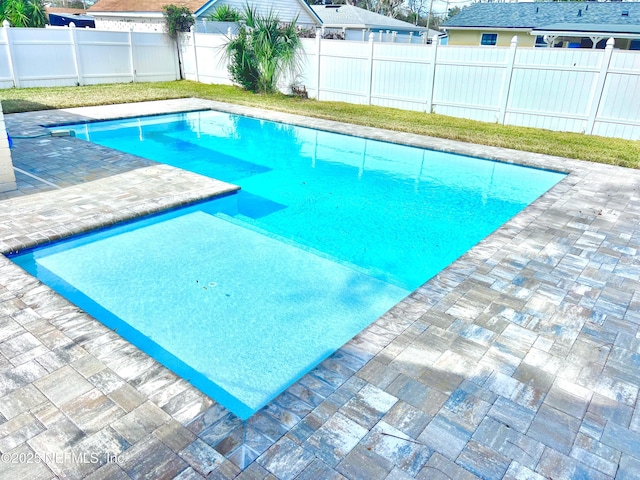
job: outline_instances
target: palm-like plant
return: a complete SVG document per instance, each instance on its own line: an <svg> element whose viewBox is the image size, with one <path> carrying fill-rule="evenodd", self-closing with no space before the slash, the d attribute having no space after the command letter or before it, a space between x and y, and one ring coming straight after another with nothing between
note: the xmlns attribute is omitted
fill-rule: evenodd
<svg viewBox="0 0 640 480"><path fill-rule="evenodd" d="M28 15L31 20L29 25L32 27L44 28L47 23L47 19L44 6L42 0L28 0L27 5Z"/></svg>
<svg viewBox="0 0 640 480"><path fill-rule="evenodd" d="M0 3L0 21L8 20L11 25L15 27L35 27L40 28L45 26L46 22L45 12L42 0L2 0Z"/></svg>
<svg viewBox="0 0 640 480"><path fill-rule="evenodd" d="M227 22L235 22L239 21L241 17L240 12L233 8L227 5L221 5L207 18L212 21Z"/></svg>
<svg viewBox="0 0 640 480"><path fill-rule="evenodd" d="M297 35L296 26L297 18L288 24L283 24L271 10L267 15L259 15L253 7L247 5L240 19L243 23L237 35L229 39L225 47L226 52L229 63L229 70L232 80L244 88L253 92L270 93L276 91L278 82L286 72L294 74L300 63L301 42Z"/></svg>

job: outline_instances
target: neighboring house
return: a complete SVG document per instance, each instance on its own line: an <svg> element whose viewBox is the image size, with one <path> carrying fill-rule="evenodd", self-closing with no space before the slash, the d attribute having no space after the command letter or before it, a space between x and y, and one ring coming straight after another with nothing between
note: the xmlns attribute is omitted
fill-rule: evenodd
<svg viewBox="0 0 640 480"><path fill-rule="evenodd" d="M364 9L349 5L315 5L311 7L322 21L322 25L325 30L343 32L346 40L367 40L370 33L374 33L375 41L391 41L395 32L396 42L409 43L409 39L414 43L421 43L427 31L425 27L417 26L410 23L375 13ZM430 28L428 38L441 33Z"/></svg>
<svg viewBox="0 0 640 480"><path fill-rule="evenodd" d="M493 45L508 46L514 34L518 36L520 46L544 46L595 48L604 48L607 39L611 37L615 38L615 47L622 49L640 49L640 2L545 2L523 3L476 3L465 8L458 14L441 25L448 32L450 45Z"/></svg>
<svg viewBox="0 0 640 480"><path fill-rule="evenodd" d="M169 4L187 7L195 16L196 20L206 18L217 8L222 5L228 5L238 10L242 11L247 4L247 0L180 0L176 1L166 0L100 0L87 11L94 17L96 29L112 30L165 31L165 23L162 10L162 6ZM313 11L304 0L252 0L248 3L255 7L258 13L265 14L272 10L284 22L291 21L298 16L298 24L305 27L315 27L320 25L320 21Z"/></svg>
<svg viewBox="0 0 640 480"><path fill-rule="evenodd" d="M46 7L45 9L48 19L49 26L67 26L72 23L79 28L95 28L95 23L93 17L86 15L85 9L63 8L58 8Z"/></svg>

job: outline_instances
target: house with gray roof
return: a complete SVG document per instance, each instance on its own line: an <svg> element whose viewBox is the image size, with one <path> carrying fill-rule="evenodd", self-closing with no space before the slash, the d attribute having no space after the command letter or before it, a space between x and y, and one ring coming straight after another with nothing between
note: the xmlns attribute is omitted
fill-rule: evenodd
<svg viewBox="0 0 640 480"><path fill-rule="evenodd" d="M374 33L374 40L379 41L389 41L393 40L404 43L422 43L427 38L431 39L435 35L441 34L441 32L416 25L350 5L315 5L310 6L321 20L324 30L344 32L344 39L349 40L367 40L370 33Z"/></svg>
<svg viewBox="0 0 640 480"><path fill-rule="evenodd" d="M166 23L163 13L163 6L172 3L182 6L187 7L199 23L221 6L227 6L242 12L248 2L260 14L264 15L271 11L275 13L282 22L289 22L296 18L298 25L309 28L314 28L321 25L320 20L309 6L305 0L253 0L249 2L245 0L180 0L173 2L169 0L99 0L87 11L94 17L96 28L105 30L166 31Z"/></svg>
<svg viewBox="0 0 640 480"><path fill-rule="evenodd" d="M604 48L607 39L613 37L616 48L640 50L640 2L592 2L544 2L522 3L477 3L464 8L459 14L444 22L442 26L449 34L449 45L497 45L508 46L514 34L518 36L520 46L538 46Z"/></svg>

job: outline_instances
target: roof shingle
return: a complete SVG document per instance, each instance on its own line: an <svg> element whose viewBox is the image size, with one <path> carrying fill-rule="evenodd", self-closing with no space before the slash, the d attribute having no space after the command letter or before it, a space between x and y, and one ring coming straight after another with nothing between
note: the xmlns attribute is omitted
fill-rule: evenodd
<svg viewBox="0 0 640 480"><path fill-rule="evenodd" d="M346 27L353 26L360 26L370 28L375 28L392 29L406 31L426 31L426 27L416 26L410 23L386 16L357 7L349 5L332 5L328 6L320 5L312 5L311 7L322 21L324 25L334 26L337 25Z"/></svg>
<svg viewBox="0 0 640 480"><path fill-rule="evenodd" d="M534 28L552 24L567 23L630 25L638 25L640 21L640 2L534 2L532 3L477 3L464 8L459 14L444 22L442 26L447 28L453 27ZM623 11L627 11L629 16L622 16Z"/></svg>
<svg viewBox="0 0 640 480"><path fill-rule="evenodd" d="M205 0L178 0L174 1L164 0L100 0L87 10L91 13L108 12L153 12L155 13L162 12L162 7L170 3L179 6L185 6L193 13L208 2Z"/></svg>

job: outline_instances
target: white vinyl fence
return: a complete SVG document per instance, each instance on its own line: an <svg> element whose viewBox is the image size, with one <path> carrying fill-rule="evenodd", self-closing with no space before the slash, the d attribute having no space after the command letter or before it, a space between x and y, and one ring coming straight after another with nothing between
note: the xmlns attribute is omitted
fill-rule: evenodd
<svg viewBox="0 0 640 480"><path fill-rule="evenodd" d="M640 140L640 52L615 50L610 43L605 50L542 48L518 48L516 39L507 47L465 46L438 45L436 40L430 45L417 45L386 43L332 40L317 39L302 39L304 51L303 69L296 82L305 86L310 96L322 100L377 105L446 115L505 124ZM206 83L229 83L222 47L225 41L224 35L191 34L183 37L183 54L187 78Z"/></svg>
<svg viewBox="0 0 640 480"><path fill-rule="evenodd" d="M143 81L162 81L179 79L176 43L164 33L100 31L95 29L55 28L40 29L34 28L10 28L6 26L0 29L0 88L54 86L65 86Z"/></svg>
<svg viewBox="0 0 640 480"><path fill-rule="evenodd" d="M518 48L516 40L508 47L464 46L438 45L438 40L429 45L376 42L375 36L364 42L321 39L319 35L316 39L302 39L304 54L302 69L295 83L305 86L310 96L322 100L386 106L420 112L430 112L491 122L640 140L640 52L615 50L609 44L605 50L546 48ZM27 29L0 27L0 88L92 84L122 82L173 80L179 78L178 61L175 44L166 33L124 32L67 28ZM180 45L183 68L186 78L204 83L230 84L224 52L225 35L192 32L182 35Z"/></svg>
<svg viewBox="0 0 640 480"><path fill-rule="evenodd" d="M202 34L194 33L193 28L191 33L183 35L181 40L181 54L183 65L183 71L186 79L208 84L224 84L231 85L232 83L229 77L226 58L224 52L224 46L227 41L227 36L220 34Z"/></svg>

